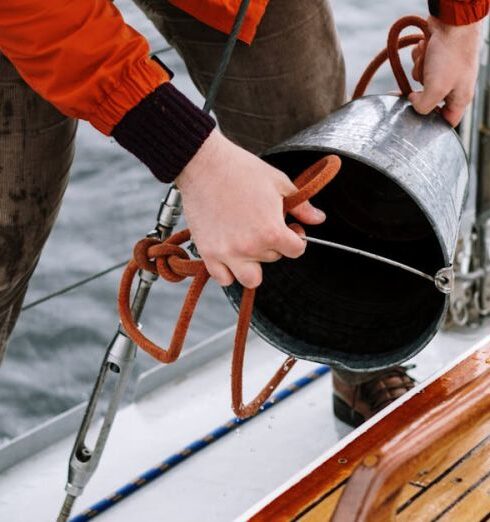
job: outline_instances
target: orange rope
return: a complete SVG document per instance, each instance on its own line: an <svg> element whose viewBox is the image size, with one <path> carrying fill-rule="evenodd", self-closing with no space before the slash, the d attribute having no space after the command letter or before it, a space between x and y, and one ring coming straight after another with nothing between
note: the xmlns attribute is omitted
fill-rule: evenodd
<svg viewBox="0 0 490 522"><path fill-rule="evenodd" d="M170 363L175 361L181 353L192 317L201 294L210 276L202 260L190 260L188 253L179 246L190 240L190 231L186 229L175 234L163 242L153 239L145 238L137 243L133 252L133 258L126 267L121 280L118 302L121 321L126 333L132 340L153 357L163 363ZM168 348L164 349L146 337L135 322L131 312L130 300L131 288L136 274L139 269L147 270L170 282L180 282L186 277L194 278L187 293ZM232 364L232 403L235 414L241 418L253 415L274 391L295 363L295 359L290 357L277 371L268 383L248 405L243 405L242 385L245 348L255 297L255 290L244 288L242 296L236 331ZM302 173L295 181L298 191L284 200L284 211L288 211L314 196L330 182L340 169L340 159L336 156L328 156L321 159Z"/></svg>
<svg viewBox="0 0 490 522"><path fill-rule="evenodd" d="M190 231L187 229L176 233L162 242L157 239L146 238L139 241L134 247L133 258L126 267L121 280L118 299L119 312L122 324L126 333L133 341L154 358L163 363L172 363L180 356L196 306L210 276L202 260L191 260L187 252L180 246L191 240ZM146 337L135 322L131 312L131 289L135 276L140 269L149 271L171 282L178 282L188 277L193 278L182 307L168 348L162 348ZM288 357L256 397L247 404L243 404L243 370L246 344L255 298L255 290L244 288L241 300L234 343L231 378L233 412L241 419L254 415L286 376L296 362L295 357ZM396 79L403 94L407 96L411 91L410 85L401 65L398 49L418 43L423 38L429 39L427 24L423 19L413 16L400 19L392 26L388 39L388 47L375 57L361 77L353 95L354 99L363 95L367 86L382 63L389 59ZM294 182L298 191L284 199L284 210L285 214L321 191L339 172L341 164L338 156L330 155L321 159L304 171ZM399 38L401 31L408 26L418 26L425 35L415 35Z"/></svg>
<svg viewBox="0 0 490 522"><path fill-rule="evenodd" d="M416 16L407 16L401 18L391 26L388 36L387 47L380 52L368 65L358 82L355 88L352 98L355 99L364 95L367 87L374 75L383 63L389 59L394 76L403 95L406 96L412 92L411 86L403 69L399 55L399 50L406 47L418 44L421 40L429 41L430 35L427 22L421 18ZM400 33L405 29L412 26L419 28L423 34L416 34L400 37Z"/></svg>

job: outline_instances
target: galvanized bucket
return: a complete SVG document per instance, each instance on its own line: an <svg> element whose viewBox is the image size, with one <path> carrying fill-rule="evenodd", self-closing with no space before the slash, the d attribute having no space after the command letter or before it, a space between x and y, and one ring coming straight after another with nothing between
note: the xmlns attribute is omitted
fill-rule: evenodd
<svg viewBox="0 0 490 522"><path fill-rule="evenodd" d="M449 277L469 176L466 155L456 132L436 113L426 116L418 115L405 98L384 95L363 97L347 104L316 125L301 132L265 154L264 159L294 178L307 167L326 154L338 154L343 162L338 176L311 202L326 211L327 219L324 225L306 228L307 235L364 250L410 266L427 274L436 275L442 268ZM263 264L264 281L257 291L252 327L264 339L287 354L353 371L378 370L403 362L418 353L437 332L447 308L451 281L448 276L446 288L439 288L432 282L394 266L348 252L308 243L305 254L298 260L284 259L272 264ZM225 290L235 308L240 304L241 287L236 283Z"/></svg>

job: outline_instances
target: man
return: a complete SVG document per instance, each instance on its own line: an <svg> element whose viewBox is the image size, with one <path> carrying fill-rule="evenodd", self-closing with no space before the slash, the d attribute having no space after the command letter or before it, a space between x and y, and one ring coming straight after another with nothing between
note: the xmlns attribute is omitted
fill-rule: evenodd
<svg viewBox="0 0 490 522"><path fill-rule="evenodd" d="M222 132L217 131L213 120L196 107L171 85L168 72L149 57L146 40L125 23L110 0L12 0L0 3L0 223L0 355L16 322L29 279L58 212L73 154L75 118L83 118L137 156L163 182L175 181L182 192L187 222L200 253L212 277L224 287L236 279L246 287L257 287L261 281L261 262L272 262L284 255L295 259L304 252L305 242L286 226L282 214L283 198L295 190L288 177L253 155L318 121L344 102L344 71L343 60L328 0L252 0L230 66L217 98L215 109ZM424 57L424 90L410 96L416 110L425 114L444 101L443 117L456 126L471 99L477 75L480 22L488 13L489 0L431 0L429 21L432 36L426 48L422 44L413 51L416 79L420 73L418 65ZM238 8L239 0L136 0L156 26L184 58L193 81L204 95L207 91ZM396 367L385 372L354 377L345 372L334 374L335 393L347 409L346 420L364 420L413 386L403 367ZM304 202L292 214L304 224L320 224L325 218L323 212Z"/></svg>

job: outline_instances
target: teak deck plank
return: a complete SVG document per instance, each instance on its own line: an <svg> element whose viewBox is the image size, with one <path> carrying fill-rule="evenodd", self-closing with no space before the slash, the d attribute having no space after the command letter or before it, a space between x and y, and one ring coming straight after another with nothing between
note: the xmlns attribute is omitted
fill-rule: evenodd
<svg viewBox="0 0 490 522"><path fill-rule="evenodd" d="M303 516L298 519L299 522L324 522L330 519L345 487L344 485L336 490L325 499ZM403 504L418 493L420 493L424 488L410 484L407 484L400 495L400 504Z"/></svg>
<svg viewBox="0 0 490 522"><path fill-rule="evenodd" d="M405 509L396 517L397 522L411 522L415 520L419 522L428 522L436 519L447 511L451 516L447 519L458 521L464 519L452 518L453 506L457 506L473 488L480 494L481 500L485 500L485 495L479 485L490 470L490 440L487 440L475 450L464 456L460 463L433 485L426 488L423 493L419 496ZM475 512L479 511L483 516L490 507L490 496L486 496L487 506L481 502L475 506ZM451 467L451 462L446 461L447 469L442 469L442 474ZM477 493L473 497L475 501L479 498ZM467 518L467 520L480 520L477 518ZM486 424L487 430L490 425Z"/></svg>
<svg viewBox="0 0 490 522"><path fill-rule="evenodd" d="M425 485L407 484L404 488L398 500L398 505L402 506L411 499L418 495L411 505L402 511L397 517L397 522L407 522L415 520L419 522L429 522L439 517L445 521L461 522L465 520L480 520L486 515L490 513L490 476L482 480L490 471L490 440L486 440L490 433L490 425L486 424L477 429L466 439L458 444L449 452L444 460L431 469L430 473L424 475ZM329 520L343 492L345 485L337 489L298 520L302 522L321 522ZM431 483L446 473L444 478L431 487ZM470 489L478 484L474 490ZM447 473L452 468L452 472Z"/></svg>
<svg viewBox="0 0 490 522"><path fill-rule="evenodd" d="M342 486L333 493L327 497L324 501L320 502L316 507L305 514L305 515L298 519L298 521L303 522L324 522L330 519L337 504L343 492L344 486Z"/></svg>
<svg viewBox="0 0 490 522"><path fill-rule="evenodd" d="M490 344L477 350L444 374L429 384L411 398L360 435L337 453L328 458L306 476L290 487L249 519L254 522L274 520L276 522L298 520L311 522L319 520L320 513L323 513L323 520L328 520L328 511L334 503L333 490L350 476L356 467L365 456L380 448L403 430L406 425L419 419L423 413L443 403L481 375L490 375ZM445 461L449 458L453 463L467 448L475 447L473 443L480 435L472 434L471 439L461 443L460 449L455 448L447 453ZM424 481L438 474L440 465L445 465L440 462L429 469L428 477L424 477ZM335 491L335 497L340 498L343 486ZM405 501L410 493L409 486L403 493Z"/></svg>
<svg viewBox="0 0 490 522"><path fill-rule="evenodd" d="M406 484L399 496L398 504L401 506L403 505L416 495L421 493L424 489L424 488L414 484L408 483L410 484Z"/></svg>
<svg viewBox="0 0 490 522"><path fill-rule="evenodd" d="M412 483L420 486L427 487L448 468L453 464L457 463L462 457L482 442L485 438L490 436L490 426L485 424L472 431L463 439L457 442L449 451L443 460L439 463L420 470L418 474L412 479Z"/></svg>
<svg viewBox="0 0 490 522"><path fill-rule="evenodd" d="M480 521L490 516L490 470L479 486L471 491L460 501L438 520L441 522L467 522Z"/></svg>

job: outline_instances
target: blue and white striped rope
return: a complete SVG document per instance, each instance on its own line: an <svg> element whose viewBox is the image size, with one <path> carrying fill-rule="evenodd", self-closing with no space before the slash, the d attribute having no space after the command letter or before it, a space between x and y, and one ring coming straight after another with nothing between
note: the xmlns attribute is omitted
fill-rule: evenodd
<svg viewBox="0 0 490 522"><path fill-rule="evenodd" d="M130 482L118 489L110 495L94 504L83 512L70 519L70 522L85 522L91 520L153 481L201 450L215 442L240 426L255 418L240 419L235 417L215 429L205 436L193 442L180 451L172 455L156 466L146 471ZM261 408L257 416L269 409L327 373L331 369L327 366L320 366L311 372L290 384L272 396Z"/></svg>

